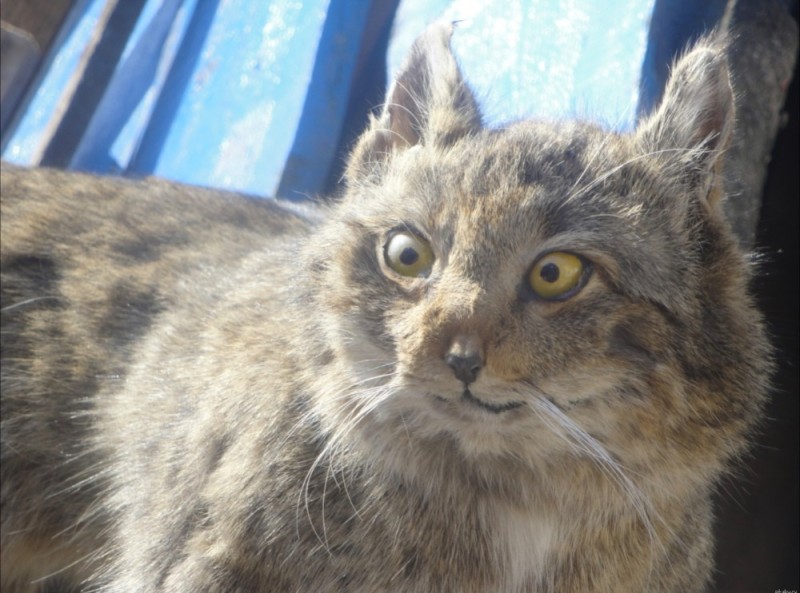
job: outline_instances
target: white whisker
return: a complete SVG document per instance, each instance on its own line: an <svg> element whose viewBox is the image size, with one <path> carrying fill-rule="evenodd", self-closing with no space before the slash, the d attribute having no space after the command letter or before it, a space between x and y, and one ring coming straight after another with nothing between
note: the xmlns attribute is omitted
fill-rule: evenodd
<svg viewBox="0 0 800 593"><path fill-rule="evenodd" d="M565 441L573 452L587 456L619 490L629 502L645 528L650 542L650 557L652 563L657 547L663 552L663 544L657 534L653 521L657 519L661 526L665 527L664 521L660 519L652 505L644 494L628 475L628 471L607 451L603 445L589 434L552 402L548 398L540 389L531 384L535 391L531 406L545 426Z"/></svg>
<svg viewBox="0 0 800 593"><path fill-rule="evenodd" d="M324 512L328 478L335 474L337 465L334 461L337 454L343 454L351 446L349 437L354 429L395 391L386 385L362 388L357 387L362 384L393 376L393 372L380 375L373 375L349 385L349 389L343 389L334 395L329 396L332 400L343 404L344 414L332 432L328 436L328 440L311 465L302 483L297 508L297 521L299 521L299 510L302 506L314 534L329 554L331 553L328 543ZM322 533L315 526L311 511L310 487L314 473L326 458L328 465L321 495ZM356 514L359 513L348 493L347 495ZM388 365L380 365L377 369Z"/></svg>

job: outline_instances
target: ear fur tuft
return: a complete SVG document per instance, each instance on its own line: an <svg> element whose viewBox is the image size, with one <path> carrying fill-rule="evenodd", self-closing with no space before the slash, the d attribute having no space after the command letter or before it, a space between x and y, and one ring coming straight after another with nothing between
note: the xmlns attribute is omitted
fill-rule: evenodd
<svg viewBox="0 0 800 593"><path fill-rule="evenodd" d="M734 98L726 58L727 50L724 37L719 35L703 38L690 50L677 60L673 67L661 102L656 111L638 126L637 135L642 146L649 152L663 152L668 159L680 163L705 177L711 176L710 183L721 181L715 178L721 169L721 156L730 141L734 124Z"/></svg>
<svg viewBox="0 0 800 593"><path fill-rule="evenodd" d="M347 168L347 178L354 179L368 173L388 158L391 153L404 150L416 145L446 145L481 127L481 117L473 95L466 85L450 48L450 41L454 28L453 23L441 22L430 26L414 43L388 94L379 116L372 119L369 128L356 144Z"/></svg>

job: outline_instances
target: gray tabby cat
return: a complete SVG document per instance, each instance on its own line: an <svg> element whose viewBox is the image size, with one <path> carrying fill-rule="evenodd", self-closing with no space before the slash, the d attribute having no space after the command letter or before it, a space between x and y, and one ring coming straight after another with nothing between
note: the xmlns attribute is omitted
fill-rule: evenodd
<svg viewBox="0 0 800 593"><path fill-rule="evenodd" d="M732 96L722 47L704 40L676 64L661 107L631 135L612 134L591 124L523 122L487 130L449 49L451 26L439 25L418 39L381 112L360 139L348 162L345 196L335 205L298 207L152 180L133 182L46 170L3 169L2 592L12 593L57 587L114 592L479 593L694 592L705 590L712 574L711 491L745 448L766 397L770 352L748 288L750 268L722 214L719 167L732 124Z"/></svg>

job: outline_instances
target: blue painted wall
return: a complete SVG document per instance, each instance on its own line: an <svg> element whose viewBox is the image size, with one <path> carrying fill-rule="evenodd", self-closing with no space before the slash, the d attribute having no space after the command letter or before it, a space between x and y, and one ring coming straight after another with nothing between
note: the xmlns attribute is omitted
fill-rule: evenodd
<svg viewBox="0 0 800 593"><path fill-rule="evenodd" d="M323 191L330 172L342 159L342 128L371 24L369 16L380 2L333 0L147 0L107 87L69 162L69 168L105 173L161 176L184 182L232 189L265 196L280 194L297 199ZM654 0L620 0L600 3L592 0L402 0L396 12L386 59L387 72L394 73L415 36L429 23L440 18L460 21L452 43L467 78L480 99L488 122L494 124L529 116L556 118L591 117L620 130L632 126L639 97L639 81ZM52 60L48 70L4 150L3 158L22 164L39 164L62 107L70 98L70 81L97 27L108 0L85 0Z"/></svg>

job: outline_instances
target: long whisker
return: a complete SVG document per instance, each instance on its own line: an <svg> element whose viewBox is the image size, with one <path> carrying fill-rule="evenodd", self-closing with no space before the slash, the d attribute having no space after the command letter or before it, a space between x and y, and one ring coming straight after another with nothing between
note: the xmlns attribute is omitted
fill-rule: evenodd
<svg viewBox="0 0 800 593"><path fill-rule="evenodd" d="M536 393L532 401L532 408L548 428L567 442L573 452L578 451L591 459L598 467L620 490L630 502L646 531L650 542L652 562L656 546L663 549L663 545L657 534L653 521L657 519L660 525L665 526L664 521L659 517L647 498L630 478L627 472L615 458L607 451L603 445L589 434L553 403L543 391L531 383Z"/></svg>
<svg viewBox="0 0 800 593"><path fill-rule="evenodd" d="M336 395L349 409L345 416L332 433L328 435L328 440L311 465L302 483L297 508L298 516L296 520L299 521L299 511L301 504L304 509L312 530L317 538L329 554L331 553L327 540L327 530L324 514L325 498L327 491L327 481L331 473L335 471L334 457L339 450L346 449L347 437L363 419L373 412L394 390L385 385L344 391ZM328 469L324 480L321 503L322 521L322 534L316 529L311 512L310 497L310 490L312 477L324 459L328 459ZM389 375L374 375L372 379L381 378ZM354 512L358 512L353 503Z"/></svg>

